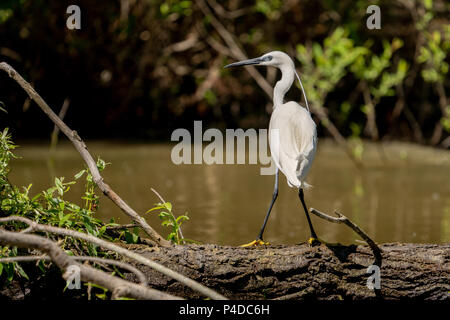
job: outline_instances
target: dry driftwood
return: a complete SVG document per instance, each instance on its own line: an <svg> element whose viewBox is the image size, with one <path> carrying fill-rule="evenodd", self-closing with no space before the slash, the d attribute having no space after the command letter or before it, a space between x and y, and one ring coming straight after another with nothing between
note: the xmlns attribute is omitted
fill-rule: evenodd
<svg viewBox="0 0 450 320"><path fill-rule="evenodd" d="M369 275L366 270L373 262L371 247L358 245L328 247L324 245L312 248L307 244L284 246L274 246L250 248L210 245L190 245L171 248L153 248L135 245L133 250L147 257L202 283L232 299L373 299L425 299L436 300L445 299L450 300L450 245L416 244L389 243L382 245L383 264L380 270L381 282L381 290L373 291L366 286ZM147 267L139 267L147 277L151 287L186 298L201 298L198 294L176 282L159 274ZM130 272L127 277L135 278Z"/></svg>
<svg viewBox="0 0 450 320"><path fill-rule="evenodd" d="M83 281L95 283L113 292L113 297L119 298L124 296L139 299L146 299L169 300L178 299L178 297L164 293L154 289L149 288L145 285L136 284L111 275L86 265L78 263L75 259L68 255L56 244L52 241L43 237L21 233L7 231L0 229L0 244L8 243L7 244L23 248L31 248L36 249L47 254L50 258L64 273L63 278L67 280L71 277L70 267L76 266L80 271L80 277Z"/></svg>
<svg viewBox="0 0 450 320"><path fill-rule="evenodd" d="M174 279L212 299L220 300L225 299L225 297L193 280L162 265L113 243L101 239L91 235L68 229L39 224L25 217L13 216L0 218L0 223L15 222L27 223L28 227L20 232L9 232L0 227L0 245L7 245L16 246L24 248L34 248L48 254L51 259L61 270L65 271L68 265L68 261L78 266L74 260L68 256L61 261L55 260L61 256L62 250L50 240L41 237L27 238L27 233L34 232L43 232L66 236L88 241L106 249L117 253L133 261L147 266L158 272L162 273L172 279ZM142 299L151 299L142 294L140 286L136 288L131 285L131 292L125 291L121 291L122 296L132 296L132 294L136 294L135 298ZM104 281L111 282L113 277L106 279L97 273L97 277L91 282L103 284ZM83 270L87 275L84 281L90 281L90 271L82 269L81 274L83 279ZM54 252L59 249L59 253L52 256L47 248L51 246ZM122 290L126 285L119 283ZM27 257L21 257L24 262ZM106 264L108 260L102 259ZM139 277L137 282L142 282ZM102 285L107 288L110 287Z"/></svg>

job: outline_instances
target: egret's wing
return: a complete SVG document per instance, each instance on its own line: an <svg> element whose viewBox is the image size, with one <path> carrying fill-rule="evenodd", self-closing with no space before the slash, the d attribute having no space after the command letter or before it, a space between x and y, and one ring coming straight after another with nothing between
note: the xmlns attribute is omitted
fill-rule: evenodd
<svg viewBox="0 0 450 320"><path fill-rule="evenodd" d="M271 122L271 131L276 128L278 132L278 142L272 135L270 144L272 155L276 164L286 176L290 184L295 186L300 187L309 169L315 153L316 143L316 126L308 111L292 101L283 105L278 107L281 110L274 111L273 118Z"/></svg>

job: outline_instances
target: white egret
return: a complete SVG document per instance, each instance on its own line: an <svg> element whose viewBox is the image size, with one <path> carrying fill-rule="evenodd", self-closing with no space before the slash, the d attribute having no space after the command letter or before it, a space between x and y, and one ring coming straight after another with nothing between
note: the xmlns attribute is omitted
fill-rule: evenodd
<svg viewBox="0 0 450 320"><path fill-rule="evenodd" d="M309 241L310 245L320 243L314 230L311 221L304 199L303 189L309 187L305 180L315 155L317 140L316 126L310 114L307 99L300 78L296 72L294 63L288 55L279 51L273 51L256 58L229 64L225 68L249 65L274 66L280 69L282 76L275 86L273 96L273 111L270 119L269 130L269 144L272 158L277 168L275 176L275 185L272 199L257 240L243 246L267 244L263 241L263 233L272 208L278 195L278 174L279 170L286 176L288 185L299 189L299 197L307 218L311 234ZM294 101L284 102L284 96L293 84L295 77L299 80L305 101L306 109Z"/></svg>

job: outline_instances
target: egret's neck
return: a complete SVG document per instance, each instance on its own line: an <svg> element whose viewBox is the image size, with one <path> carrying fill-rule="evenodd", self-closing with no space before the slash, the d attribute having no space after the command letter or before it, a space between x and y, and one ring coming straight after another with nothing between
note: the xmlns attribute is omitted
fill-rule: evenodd
<svg viewBox="0 0 450 320"><path fill-rule="evenodd" d="M281 71L282 76L280 80L276 83L274 90L273 100L274 104L274 108L283 104L284 102L283 100L286 93L290 88L294 80L294 68L295 67L291 66L284 65L279 67Z"/></svg>

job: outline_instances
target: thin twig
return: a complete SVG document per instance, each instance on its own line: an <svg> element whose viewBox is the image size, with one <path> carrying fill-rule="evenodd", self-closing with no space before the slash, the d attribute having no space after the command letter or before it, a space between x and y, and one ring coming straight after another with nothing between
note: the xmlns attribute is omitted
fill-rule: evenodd
<svg viewBox="0 0 450 320"><path fill-rule="evenodd" d="M204 0L197 0L196 3L205 16L207 16L210 20L211 24L216 30L225 42L230 49L233 56L236 60L243 60L248 58L247 56L234 39L232 35L213 14L207 5ZM273 92L273 88L267 81L258 71L255 67L249 66L246 68L249 73L268 96L272 99Z"/></svg>
<svg viewBox="0 0 450 320"><path fill-rule="evenodd" d="M362 83L362 90L364 101L368 108L367 117L367 128L372 139L373 140L375 141L379 139L379 134L376 123L376 111L375 113L376 103L372 99L369 87L366 81L363 80L361 83Z"/></svg>
<svg viewBox="0 0 450 320"><path fill-rule="evenodd" d="M162 202L163 204L166 203L166 202L158 192L153 188L150 189L159 197L159 198ZM181 239L184 239L184 237L181 230L181 227L178 227L178 229ZM174 218L175 220L175 217L173 217ZM173 214L171 215L173 216Z"/></svg>
<svg viewBox="0 0 450 320"><path fill-rule="evenodd" d="M241 8L233 11L229 11L225 9L215 0L207 0L208 3L214 10L218 15L224 18L233 20L241 16L250 12L251 8Z"/></svg>
<svg viewBox="0 0 450 320"><path fill-rule="evenodd" d="M334 212L338 217L332 217L311 207L310 212L321 218L334 223L344 223L352 229L364 240L365 240L370 247L374 255L375 259L375 264L381 267L382 259L381 255L382 251L377 245L366 233L350 220L345 216L336 211Z"/></svg>
<svg viewBox="0 0 450 320"><path fill-rule="evenodd" d="M59 132L60 131L57 125L55 123L54 128L51 137L51 141L50 150L53 151L57 144ZM70 105L70 101L67 97L64 101L60 111L58 115L61 120L63 121L66 114L69 106Z"/></svg>
<svg viewBox="0 0 450 320"><path fill-rule="evenodd" d="M6 263L25 262L31 262L43 260L46 261L51 261L50 257L46 255L39 255L33 256L35 255L32 255L28 256L22 256L10 257L0 258L0 263Z"/></svg>
<svg viewBox="0 0 450 320"><path fill-rule="evenodd" d="M0 65L0 69L4 71L22 87L27 93L31 99L35 101L42 110L69 139L73 144L87 165L92 175L94 181L103 193L109 198L126 214L135 222L139 224L146 233L158 244L164 246L171 246L170 242L165 239L160 235L135 211L119 197L103 179L92 156L89 152L87 147L83 140L79 136L76 131L72 131L52 110L42 98L27 81L8 64L3 61Z"/></svg>
<svg viewBox="0 0 450 320"><path fill-rule="evenodd" d="M107 226L106 229L109 230L127 229L137 227L139 227L139 225L135 224L126 224L122 225L112 226Z"/></svg>

